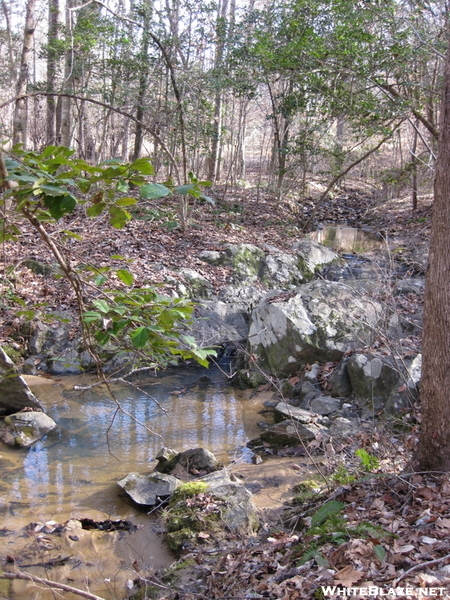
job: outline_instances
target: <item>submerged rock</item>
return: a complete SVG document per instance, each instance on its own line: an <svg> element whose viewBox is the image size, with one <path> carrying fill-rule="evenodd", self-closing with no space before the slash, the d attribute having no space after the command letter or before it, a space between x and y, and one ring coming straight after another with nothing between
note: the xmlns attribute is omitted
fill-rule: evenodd
<svg viewBox="0 0 450 600"><path fill-rule="evenodd" d="M24 408L30 408L39 411L43 411L43 407L39 401L29 388L25 381L20 375L14 364L0 346L0 415L15 413Z"/></svg>
<svg viewBox="0 0 450 600"><path fill-rule="evenodd" d="M138 504L148 506L152 506L159 503L159 499L167 498L173 493L182 482L177 478L167 474L159 473L142 474L138 473L130 473L116 483Z"/></svg>
<svg viewBox="0 0 450 600"><path fill-rule="evenodd" d="M16 413L6 416L3 421L0 421L0 438L5 444L23 447L28 447L43 437L55 428L56 424L49 416L42 412L29 411Z"/></svg>

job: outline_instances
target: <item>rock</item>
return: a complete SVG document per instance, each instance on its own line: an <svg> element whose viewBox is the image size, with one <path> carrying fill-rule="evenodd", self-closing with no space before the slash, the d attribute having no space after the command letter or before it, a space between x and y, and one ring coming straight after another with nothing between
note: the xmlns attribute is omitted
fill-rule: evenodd
<svg viewBox="0 0 450 600"><path fill-rule="evenodd" d="M333 420L331 425L328 431L329 437L336 439L343 438L356 435L355 434L358 430L358 425L356 421L353 421L343 417L338 417Z"/></svg>
<svg viewBox="0 0 450 600"><path fill-rule="evenodd" d="M167 542L170 549L178 554L192 544L203 544L209 542L220 544L226 532L230 531L235 534L248 535L254 532L259 524L257 512L253 503L251 493L241 484L231 480L226 472L220 471L194 481L186 483L179 487L170 500L168 508L164 515L167 531Z"/></svg>
<svg viewBox="0 0 450 600"><path fill-rule="evenodd" d="M226 285L221 290L219 294L219 300L227 304L231 304L235 310L247 316L250 312L258 303L267 291L261 287L256 285Z"/></svg>
<svg viewBox="0 0 450 600"><path fill-rule="evenodd" d="M273 248L273 251L265 257L261 274L261 280L268 288L274 288L291 289L301 283L305 282L306 278L299 267L299 261L297 256L288 254ZM300 266L303 264L300 261Z"/></svg>
<svg viewBox="0 0 450 600"><path fill-rule="evenodd" d="M243 390L251 388L255 389L262 385L266 384L268 382L268 378L262 373L256 371L250 371L246 369L241 369L236 371L232 379L232 385L237 389Z"/></svg>
<svg viewBox="0 0 450 600"><path fill-rule="evenodd" d="M210 251L206 250L201 252L198 256L201 260L209 264L214 265L222 265L226 260L225 256L223 253L216 251Z"/></svg>
<svg viewBox="0 0 450 600"><path fill-rule="evenodd" d="M152 506L158 504L160 499L169 497L177 488L182 482L177 478L167 474L159 473L142 474L138 473L131 473L116 482L137 504L148 506Z"/></svg>
<svg viewBox="0 0 450 600"><path fill-rule="evenodd" d="M405 361L406 372L402 372L398 385L393 388L385 405L384 410L387 414L396 415L401 411L409 409L418 398L419 394L419 389L421 377L422 361L422 355L420 353L412 359Z"/></svg>
<svg viewBox="0 0 450 600"><path fill-rule="evenodd" d="M160 461L156 467L155 470L162 473L170 473L178 466L180 466L188 472L194 471L210 473L210 472L215 471L220 467L220 463L210 451L204 448L197 448L184 451L163 462Z"/></svg>
<svg viewBox="0 0 450 600"><path fill-rule="evenodd" d="M0 346L0 415L11 414L19 411L24 408L31 408L39 411L43 411L43 407L37 398L31 391L26 383L19 373L11 360Z"/></svg>
<svg viewBox="0 0 450 600"><path fill-rule="evenodd" d="M400 387L399 383L401 375L392 357L382 357L358 353L351 356L348 362L348 372L354 395L361 400L367 401L375 412L383 410L384 406L395 387Z"/></svg>
<svg viewBox="0 0 450 600"><path fill-rule="evenodd" d="M42 412L27 411L11 414L5 417L3 421L0 421L0 439L6 444L23 447L28 447L43 437L56 427L56 423L48 416Z"/></svg>
<svg viewBox="0 0 450 600"><path fill-rule="evenodd" d="M425 284L425 278L421 277L416 278L411 278L401 279L396 282L394 289L394 293L398 295L404 295L412 293L422 296L424 292Z"/></svg>
<svg viewBox="0 0 450 600"><path fill-rule="evenodd" d="M193 335L199 345L203 347L215 345L224 345L235 342L241 342L247 338L248 332L248 325L243 315L233 306L220 301L203 301L201 304L195 307L193 323L189 326L189 334Z"/></svg>
<svg viewBox="0 0 450 600"><path fill-rule="evenodd" d="M316 416L309 411L302 408L296 407L283 401L278 403L274 410L278 413L284 418L289 418L294 419L299 422L305 424L309 423L314 422Z"/></svg>
<svg viewBox="0 0 450 600"><path fill-rule="evenodd" d="M260 436L251 440L247 443L247 447L251 449L255 452L259 450L264 449L269 445L271 449L276 449L288 447L297 446L304 442L308 442L313 440L327 429L313 422L305 424L300 423L292 419L286 419L278 423L263 431Z"/></svg>
<svg viewBox="0 0 450 600"><path fill-rule="evenodd" d="M352 387L348 372L348 358L343 358L335 368L328 379L328 382L330 386L330 394L334 397L347 397L351 395L352 391Z"/></svg>
<svg viewBox="0 0 450 600"><path fill-rule="evenodd" d="M321 394L320 390L310 381L304 381L300 383L299 392L299 399L301 404L305 406L309 407L312 400Z"/></svg>
<svg viewBox="0 0 450 600"><path fill-rule="evenodd" d="M248 535L256 531L259 525L259 520L257 512L252 499L252 494L240 483L231 480L225 471L219 471L219 472L208 475L198 480L208 484L208 488L207 492L224 501L226 508L221 514L221 518L229 529L233 532L243 535Z"/></svg>
<svg viewBox="0 0 450 600"><path fill-rule="evenodd" d="M230 278L230 283L237 284L245 283L249 284L253 283L263 275L265 252L253 244L225 244L224 249L228 262L233 268L233 272Z"/></svg>
<svg viewBox="0 0 450 600"><path fill-rule="evenodd" d="M297 256L297 263L301 269L304 278L308 280L312 279L318 270L323 266L340 259L338 255L324 246L313 240L306 238L297 242L292 246Z"/></svg>
<svg viewBox="0 0 450 600"><path fill-rule="evenodd" d="M184 268L179 271L185 282L184 284L179 283L178 288L181 294L190 298L197 299L211 299L213 292L213 287L208 280L195 270L188 268Z"/></svg>
<svg viewBox="0 0 450 600"><path fill-rule="evenodd" d="M341 401L335 398L328 396L320 396L313 399L310 404L310 409L311 411L320 415L329 415L336 412L340 410L341 406Z"/></svg>
<svg viewBox="0 0 450 600"><path fill-rule="evenodd" d="M276 291L269 292L251 313L248 348L250 354L259 357L256 367L277 375L288 375L311 363L340 360L345 352L373 341L374 333L381 322L384 312L381 304L359 295L346 285L338 282L317 281L300 286L293 295L282 294Z"/></svg>
<svg viewBox="0 0 450 600"><path fill-rule="evenodd" d="M69 349L56 357L48 359L48 372L53 375L78 374L82 373L84 369L81 363L79 353L74 349Z"/></svg>

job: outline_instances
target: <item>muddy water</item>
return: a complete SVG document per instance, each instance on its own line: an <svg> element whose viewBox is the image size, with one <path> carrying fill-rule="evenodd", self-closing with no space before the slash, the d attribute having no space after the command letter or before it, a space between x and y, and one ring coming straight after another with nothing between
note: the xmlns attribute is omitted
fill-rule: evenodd
<svg viewBox="0 0 450 600"><path fill-rule="evenodd" d="M226 463L233 459L245 460L245 442L258 434L260 401L248 399L229 387L227 378L217 369L192 368L184 371L167 372L162 376L141 381L134 387L113 386L114 401L101 386L83 392L72 389L74 385L93 383L82 378L53 380L30 379L29 383L57 424L58 429L30 449L12 449L4 445L0 446L0 557L8 555L17 562L17 567L39 576L71 584L98 594L107 600L124 599L127 581L135 579L137 571L143 575L174 560L166 551L157 522L132 506L121 495L115 480L131 471L149 472L156 464L154 457L163 445L182 450L198 446L207 447ZM39 530L41 526L24 528L32 523L54 520L59 523L82 516L97 520L128 519L139 527L134 533L79 530L73 523L74 530L59 536L51 532L52 526ZM29 583L15 582L0 588L0 597L45 600L55 596ZM52 567L52 561L63 558L64 566ZM71 598L71 594L64 593L64 598Z"/></svg>

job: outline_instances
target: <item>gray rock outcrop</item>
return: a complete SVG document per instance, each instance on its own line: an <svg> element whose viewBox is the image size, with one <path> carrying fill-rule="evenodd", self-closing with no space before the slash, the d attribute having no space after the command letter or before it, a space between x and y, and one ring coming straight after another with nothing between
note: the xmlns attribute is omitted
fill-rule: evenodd
<svg viewBox="0 0 450 600"><path fill-rule="evenodd" d="M376 329L381 323L384 311L380 303L359 296L348 286L339 282L315 281L298 287L293 294L269 292L252 312L250 321L248 349L250 354L258 357L258 366L269 373L287 375L316 360L321 362L339 360L346 351L372 342Z"/></svg>

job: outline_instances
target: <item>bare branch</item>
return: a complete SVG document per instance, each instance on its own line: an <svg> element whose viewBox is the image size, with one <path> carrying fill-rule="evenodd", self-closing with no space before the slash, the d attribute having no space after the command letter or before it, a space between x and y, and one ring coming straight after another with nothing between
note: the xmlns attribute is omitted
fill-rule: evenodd
<svg viewBox="0 0 450 600"><path fill-rule="evenodd" d="M77 589L71 586L35 576L24 572L16 571L18 572L10 573L4 572L0 575L0 579L15 580L27 580L44 585L48 586L49 588L53 588L65 591L92 600L104 600L104 598L89 592Z"/></svg>
<svg viewBox="0 0 450 600"><path fill-rule="evenodd" d="M21 96L18 96L8 100L0 104L0 109L21 99L25 98L42 96L49 97L47 96L65 97L86 102L97 105L110 110L142 126L159 144L170 160L174 168L178 182L181 183L180 174L176 160L159 135L152 129L137 119L131 114L104 102L78 95L61 92L33 91Z"/></svg>

